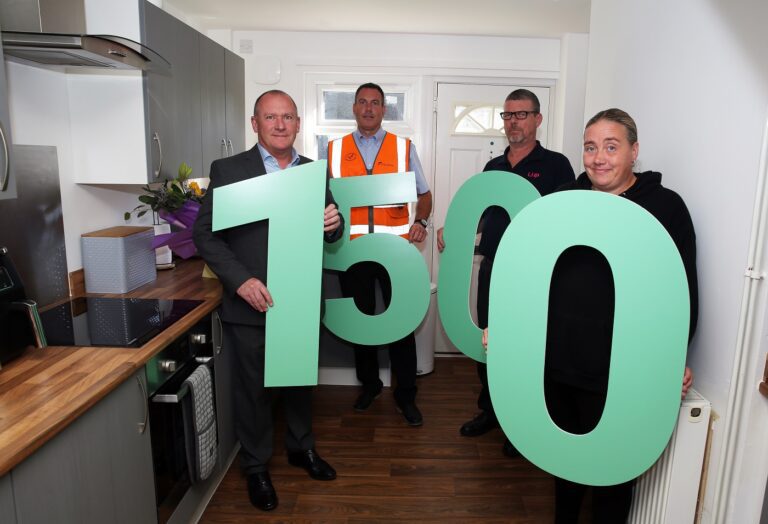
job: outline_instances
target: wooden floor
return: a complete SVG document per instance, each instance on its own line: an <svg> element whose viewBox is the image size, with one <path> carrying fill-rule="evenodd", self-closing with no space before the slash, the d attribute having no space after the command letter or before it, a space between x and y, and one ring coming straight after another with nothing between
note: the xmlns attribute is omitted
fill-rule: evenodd
<svg viewBox="0 0 768 524"><path fill-rule="evenodd" d="M311 480L304 471L288 465L282 444L283 425L279 422L275 453L269 468L279 499L278 509L263 513L249 503L244 477L235 463L230 469L204 514L201 523L277 522L288 523L432 522L449 523L552 523L554 493L552 477L521 458L509 459L502 454L503 433L497 429L481 437L469 438L460 436L458 427L476 413L476 398L479 388L474 362L465 357L436 358L435 372L418 379L417 403L424 416L424 426L416 428L408 427L395 407L390 388L386 389L366 413L357 413L352 408L358 388L339 386L317 386L314 397L314 424L318 453L336 468L339 478L329 482Z"/></svg>

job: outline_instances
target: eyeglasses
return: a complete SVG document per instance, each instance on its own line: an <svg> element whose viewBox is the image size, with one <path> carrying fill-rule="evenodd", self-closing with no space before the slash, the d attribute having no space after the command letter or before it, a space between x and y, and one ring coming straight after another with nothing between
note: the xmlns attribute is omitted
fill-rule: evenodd
<svg viewBox="0 0 768 524"><path fill-rule="evenodd" d="M501 118L504 120L511 120L513 117L518 120L524 120L531 114L537 114L539 111L515 111L513 112L505 111L500 113L499 113Z"/></svg>

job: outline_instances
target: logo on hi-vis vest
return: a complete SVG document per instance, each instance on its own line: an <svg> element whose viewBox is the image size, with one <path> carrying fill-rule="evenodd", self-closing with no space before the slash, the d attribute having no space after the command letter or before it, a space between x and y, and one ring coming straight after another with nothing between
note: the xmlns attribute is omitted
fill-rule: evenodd
<svg viewBox="0 0 768 524"><path fill-rule="evenodd" d="M379 159L376 163L378 166L386 168L393 169L395 168L395 165L393 163L387 162L380 160Z"/></svg>
<svg viewBox="0 0 768 524"><path fill-rule="evenodd" d="M348 161L353 161L357 158L357 154L354 152L350 152L345 155L345 160Z"/></svg>

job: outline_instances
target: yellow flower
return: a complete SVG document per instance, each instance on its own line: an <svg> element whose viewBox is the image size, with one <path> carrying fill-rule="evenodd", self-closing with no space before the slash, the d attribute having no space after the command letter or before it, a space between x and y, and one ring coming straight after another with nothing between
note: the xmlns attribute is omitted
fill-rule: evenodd
<svg viewBox="0 0 768 524"><path fill-rule="evenodd" d="M202 190L196 181L192 181L188 183L188 188L192 191L195 196L201 197L203 194Z"/></svg>

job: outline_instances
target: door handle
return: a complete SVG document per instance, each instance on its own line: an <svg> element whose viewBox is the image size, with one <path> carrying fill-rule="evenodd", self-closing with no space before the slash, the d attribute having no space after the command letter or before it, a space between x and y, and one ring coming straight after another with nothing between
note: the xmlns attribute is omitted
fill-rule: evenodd
<svg viewBox="0 0 768 524"><path fill-rule="evenodd" d="M221 150L223 151L222 158L228 156L228 151L226 141L223 137L221 140Z"/></svg>

